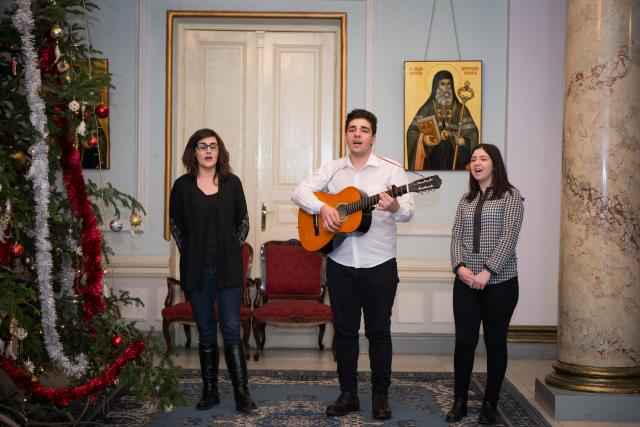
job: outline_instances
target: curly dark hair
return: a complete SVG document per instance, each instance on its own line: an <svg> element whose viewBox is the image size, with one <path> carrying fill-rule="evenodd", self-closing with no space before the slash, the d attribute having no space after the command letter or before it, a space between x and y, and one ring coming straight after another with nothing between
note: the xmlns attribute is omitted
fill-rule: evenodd
<svg viewBox="0 0 640 427"><path fill-rule="evenodd" d="M352 120L361 118L366 120L370 123L371 127L372 135L375 135L377 131L377 117L372 113L364 109L355 109L348 113L346 118L344 131L347 131L349 125Z"/></svg>
<svg viewBox="0 0 640 427"><path fill-rule="evenodd" d="M493 172L492 183L493 191L489 200L495 200L501 198L503 194L507 191L511 192L513 185L509 182L505 165L500 151L495 145L489 144L482 144L473 148L471 155L478 149L483 149L491 159L493 164ZM469 174L469 192L465 198L470 203L477 195L480 191L480 187L478 181L474 178L471 172Z"/></svg>
<svg viewBox="0 0 640 427"><path fill-rule="evenodd" d="M188 174L196 178L197 176L199 168L196 156L196 146L198 142L207 137L214 137L218 144L218 158L216 164L216 177L219 181L223 180L233 172L229 162L229 154L222 139L214 130L206 128L198 130L192 134L185 148L182 158L182 162Z"/></svg>

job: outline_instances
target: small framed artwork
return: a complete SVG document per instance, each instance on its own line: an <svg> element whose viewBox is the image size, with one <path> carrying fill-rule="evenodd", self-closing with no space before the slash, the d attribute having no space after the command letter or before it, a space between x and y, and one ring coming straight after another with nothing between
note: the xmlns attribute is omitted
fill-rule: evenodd
<svg viewBox="0 0 640 427"><path fill-rule="evenodd" d="M482 61L404 61L404 167L411 170L468 170L471 150L481 142L482 111Z"/></svg>
<svg viewBox="0 0 640 427"><path fill-rule="evenodd" d="M96 130L87 133L86 138L81 139L79 146L81 157L81 164L84 169L110 169L110 143L109 118L108 114L103 118L95 117L97 123L86 127ZM108 74L108 59L91 59L92 75ZM107 83L100 93L99 103L108 106L109 104L109 87ZM90 120L94 120L93 114Z"/></svg>

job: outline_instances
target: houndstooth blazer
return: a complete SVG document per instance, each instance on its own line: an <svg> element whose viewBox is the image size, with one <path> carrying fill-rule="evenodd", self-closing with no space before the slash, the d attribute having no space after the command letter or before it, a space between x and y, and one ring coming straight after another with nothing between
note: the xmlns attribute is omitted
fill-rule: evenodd
<svg viewBox="0 0 640 427"><path fill-rule="evenodd" d="M480 192L471 202L467 202L464 194L459 202L452 230L452 235L450 251L453 271L457 272L458 268L464 265L475 274L479 273L485 267L492 275L487 285L500 283L517 276L517 269L516 246L523 219L524 207L523 200L517 188L513 187L496 200L490 200L492 188L487 189L484 194Z"/></svg>

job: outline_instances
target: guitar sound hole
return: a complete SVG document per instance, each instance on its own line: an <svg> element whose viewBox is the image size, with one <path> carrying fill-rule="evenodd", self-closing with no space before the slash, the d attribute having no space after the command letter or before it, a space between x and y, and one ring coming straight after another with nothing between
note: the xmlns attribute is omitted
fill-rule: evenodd
<svg viewBox="0 0 640 427"><path fill-rule="evenodd" d="M340 217L340 221L344 221L348 215L347 208L346 210L346 205L342 204L344 205L337 205L335 208L337 211Z"/></svg>

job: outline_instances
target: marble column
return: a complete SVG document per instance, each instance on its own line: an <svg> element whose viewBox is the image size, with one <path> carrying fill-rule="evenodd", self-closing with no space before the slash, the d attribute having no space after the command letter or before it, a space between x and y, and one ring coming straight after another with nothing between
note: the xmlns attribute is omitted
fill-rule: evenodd
<svg viewBox="0 0 640 427"><path fill-rule="evenodd" d="M568 0L565 65L565 94L561 221L561 254L559 296L558 359L545 382L556 387L581 391L615 393L640 393L640 0Z"/></svg>

